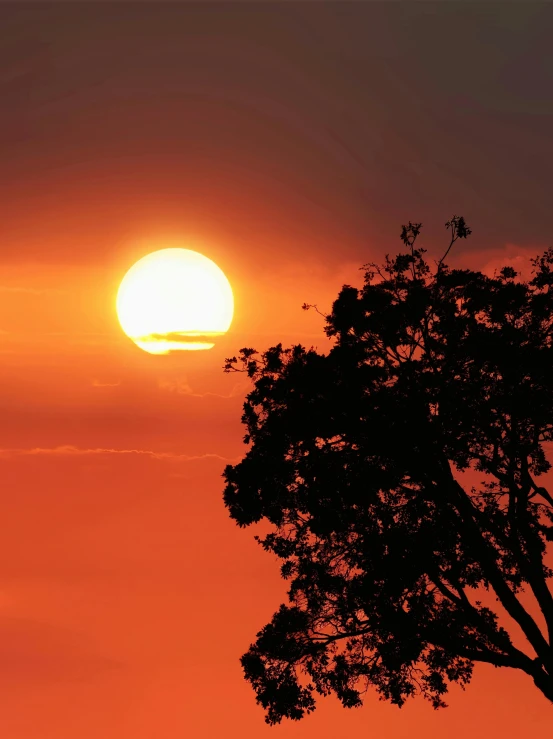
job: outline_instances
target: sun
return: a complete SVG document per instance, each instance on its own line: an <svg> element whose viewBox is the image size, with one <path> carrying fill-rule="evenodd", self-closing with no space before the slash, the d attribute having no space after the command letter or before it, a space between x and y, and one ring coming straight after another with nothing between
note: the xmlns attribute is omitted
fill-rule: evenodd
<svg viewBox="0 0 553 739"><path fill-rule="evenodd" d="M216 337L223 335L229 328L233 318L234 302L231 285L222 270L211 260L198 252L182 248L168 248L152 252L135 263L124 276L119 288L116 301L117 314L123 331L143 350L152 354L165 354L186 350L203 350L213 348Z"/></svg>

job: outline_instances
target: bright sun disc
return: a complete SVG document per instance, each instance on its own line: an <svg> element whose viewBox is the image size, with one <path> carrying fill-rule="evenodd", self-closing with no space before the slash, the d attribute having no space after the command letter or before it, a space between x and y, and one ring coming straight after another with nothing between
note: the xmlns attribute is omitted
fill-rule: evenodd
<svg viewBox="0 0 553 739"><path fill-rule="evenodd" d="M116 305L117 313L123 331L142 349L153 354L165 354L176 351L211 349L214 345L214 339L227 331L232 321L234 306L233 293L229 282L222 270L211 260L197 252L182 248L167 248L149 254L134 264L125 275L118 290Z"/></svg>

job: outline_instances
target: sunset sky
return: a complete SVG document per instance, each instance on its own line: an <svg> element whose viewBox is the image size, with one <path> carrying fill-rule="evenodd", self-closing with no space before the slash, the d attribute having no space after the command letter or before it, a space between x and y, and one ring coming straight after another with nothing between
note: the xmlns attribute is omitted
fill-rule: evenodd
<svg viewBox="0 0 553 739"><path fill-rule="evenodd" d="M507 263L527 269L529 258L551 245L551 173L553 166L553 4L524 2L244 2L0 3L0 734L4 739L252 739L256 737L327 739L356 735L378 739L550 738L553 709L525 675L478 665L468 690L451 689L448 710L435 711L423 700L410 700L401 711L368 693L364 708L348 711L329 698L305 721L268 728L238 660L285 597L277 562L230 520L222 501L222 469L244 453L241 407L249 384L242 376L222 373L223 360L246 345L264 349L279 341L328 348L321 315L300 310L305 301L328 311L343 282L361 283L360 265L399 251L401 223L422 221L421 242L436 259L449 243L444 224L454 213L465 217L474 234L454 247L449 264L488 271ZM212 350L157 357L139 350L121 331L114 308L118 285L132 264L151 251L172 246L196 249L217 263L233 285L236 307L232 329Z"/></svg>

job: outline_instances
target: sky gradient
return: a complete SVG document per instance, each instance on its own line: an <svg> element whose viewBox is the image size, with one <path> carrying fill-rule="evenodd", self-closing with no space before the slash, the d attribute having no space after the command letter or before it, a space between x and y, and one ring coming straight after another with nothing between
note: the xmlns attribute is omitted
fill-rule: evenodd
<svg viewBox="0 0 553 739"><path fill-rule="evenodd" d="M399 710L368 694L364 708L348 712L329 698L305 721L268 728L238 660L286 595L276 562L230 520L222 504L222 468L243 455L241 408L249 383L241 376L222 373L223 360L245 345L264 349L278 341L328 347L320 315L300 310L305 301L328 311L343 282L361 283L360 265L399 251L401 223L422 220L421 244L437 259L448 244L445 222L454 214L464 215L474 235L455 246L449 264L491 271L507 263L528 270L528 258L551 245L551 172L553 165L553 56L550 45L553 5L532 3L383 2L235 3L0 3L0 521L0 734L7 739L136 739L293 737L328 739L354 734L381 739L549 738L553 709L525 676L479 665L467 692L452 688L448 710L436 711L419 699ZM115 292L128 267L148 252L170 246L198 249L223 268L234 289L237 313L229 334L210 351L165 357L142 353L120 330L115 312Z"/></svg>

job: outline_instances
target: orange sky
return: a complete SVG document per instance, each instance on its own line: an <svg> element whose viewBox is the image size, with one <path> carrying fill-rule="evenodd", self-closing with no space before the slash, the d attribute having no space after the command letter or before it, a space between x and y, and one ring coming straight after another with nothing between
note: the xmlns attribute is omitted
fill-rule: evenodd
<svg viewBox="0 0 553 739"><path fill-rule="evenodd" d="M222 468L243 453L240 417L247 381L222 372L223 359L247 344L263 349L279 340L328 347L320 315L299 309L303 301L329 308L343 282L359 282L359 265L398 250L401 223L422 220L431 258L446 244L445 221L455 213L465 216L474 233L452 256L450 264L490 270L507 262L518 265L550 244L551 100L547 93L553 72L547 29L553 20L552 6L397 3L113 4L96 3L0 5L0 481L0 735L9 739L135 739L293 737L328 739L354 734L389 739L550 737L552 709L525 676L480 665L466 693L452 689L449 710L435 712L423 701L411 701L400 711L369 694L364 708L347 712L329 699L302 723L267 727L237 660L285 596L277 564L229 519L222 503ZM212 351L165 357L142 353L120 331L113 307L118 284L134 261L155 249L177 244L202 251L224 270L235 289L236 313L231 331Z"/></svg>

